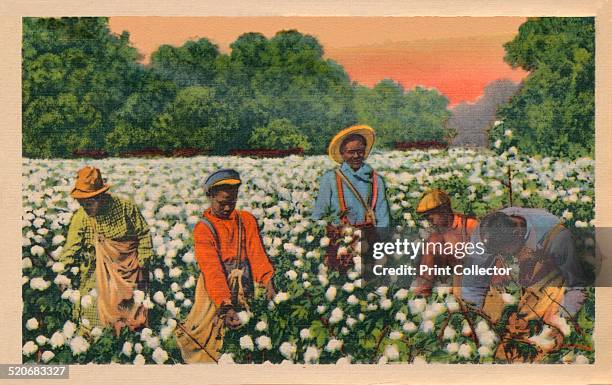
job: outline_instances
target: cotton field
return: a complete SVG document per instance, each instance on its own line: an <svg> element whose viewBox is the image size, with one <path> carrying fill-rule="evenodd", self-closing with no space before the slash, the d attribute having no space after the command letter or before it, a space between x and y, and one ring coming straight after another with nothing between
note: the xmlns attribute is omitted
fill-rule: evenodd
<svg viewBox="0 0 612 385"><path fill-rule="evenodd" d="M348 364L426 363L431 362L462 363L500 362L494 356L501 332L476 313L469 313L469 322L448 287L438 286L429 299L417 298L407 288L371 287L362 283L360 262L344 276L328 271L321 262L329 240L325 237L323 224L310 220L310 212L316 196L319 175L335 165L325 156L293 157L278 159L257 159L230 157L151 159L61 160L23 160L22 266L23 270L23 362L54 363L89 363L168 364L183 363L174 338L175 327L189 313L199 272L194 256L191 232L207 204L202 185L207 173L220 168L236 168L243 181L237 208L249 210L258 220L262 239L275 268L276 298L266 302L262 290L257 290L250 312L241 312L242 328L225 333L224 352L219 363ZM450 193L456 211L480 215L509 204L507 181L510 169L514 205L546 208L575 228L588 228L594 225L594 160L585 158L570 162L548 158L524 158L511 149L501 156L476 150L457 149L449 150L373 153L367 161L385 178L394 227L418 229L428 227L415 214L416 203L425 190L438 186ZM57 260L62 249L71 215L80 205L69 196L77 170L87 164L98 167L111 186L110 193L134 200L150 226L155 253L150 265L150 293L135 292L135 300L149 307L149 327L136 334L125 329L118 338L109 330L94 328L90 334L79 335L79 319L72 319L71 305L78 302L84 307L90 306L96 290L81 296L77 289L78 268L62 266ZM590 289L587 304L574 321L559 318L557 326L565 337L563 349L545 356L543 362L566 363L593 363L594 294ZM551 343L546 325L529 339L536 347ZM517 302L516 292L503 294L508 307Z"/></svg>

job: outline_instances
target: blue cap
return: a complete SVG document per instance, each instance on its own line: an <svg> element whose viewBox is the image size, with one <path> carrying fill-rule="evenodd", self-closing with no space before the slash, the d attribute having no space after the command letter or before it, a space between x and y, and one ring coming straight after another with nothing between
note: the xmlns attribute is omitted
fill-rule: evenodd
<svg viewBox="0 0 612 385"><path fill-rule="evenodd" d="M221 169L210 174L206 179L204 185L204 189L207 193L212 187L222 185L240 185L241 181L239 173L233 169Z"/></svg>

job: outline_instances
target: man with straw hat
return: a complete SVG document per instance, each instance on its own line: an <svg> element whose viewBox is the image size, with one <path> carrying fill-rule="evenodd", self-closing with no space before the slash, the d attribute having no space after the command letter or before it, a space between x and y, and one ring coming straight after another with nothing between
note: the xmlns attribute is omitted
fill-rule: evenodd
<svg viewBox="0 0 612 385"><path fill-rule="evenodd" d="M65 244L59 259L65 268L77 266L80 277L79 290L82 303L75 303L74 316L80 320L83 331L89 331L94 327L112 326L117 334L126 325L132 330L143 327L147 320L147 309L141 304L136 304L133 297L135 290L148 291L148 261L152 255L152 241L147 223L134 203L107 193L110 185L104 183L99 169L88 166L78 171L75 186L70 195L78 201L81 207L75 211L71 219ZM89 296L91 301L84 300L84 296Z"/></svg>
<svg viewBox="0 0 612 385"><path fill-rule="evenodd" d="M442 249L434 247L428 248L421 258L420 265L425 265L430 268L452 266L460 264L465 254L464 246L469 242L473 230L479 224L476 219L453 211L450 198L442 189L433 189L424 193L417 206L416 212L427 219L433 229L426 242L430 244L436 244L445 245L449 243L454 245L454 253L444 253ZM430 296L434 277L430 274L422 274L414 282L414 292L419 295ZM455 296L459 297L460 291L460 276L453 275L453 289ZM458 247L459 243L464 243Z"/></svg>
<svg viewBox="0 0 612 385"><path fill-rule="evenodd" d="M204 212L200 222L194 227L194 245L196 259L201 272L196 285L194 304L184 323L178 325L176 330L177 342L183 358L186 363L218 362L226 328L235 329L241 325L238 312L244 310L249 311L249 299L254 293L254 283L260 283L265 287L268 299L272 299L275 294L272 278L275 271L267 256L260 236L256 218L251 214L242 210L235 210L238 192L241 181L239 173L232 169L222 169L210 174L203 185L210 202L210 207Z"/></svg>
<svg viewBox="0 0 612 385"><path fill-rule="evenodd" d="M329 215L333 217L332 223L327 226L328 236L331 240L326 257L326 262L333 268L337 268L337 262L345 269L350 261L337 260L335 253L338 244L334 241L342 235L341 227L351 226L363 229L366 237L374 234L373 229L388 227L390 222L389 206L386 197L386 191L383 178L365 162L375 142L375 133L371 127L364 125L355 125L340 131L331 141L328 148L328 154L331 159L340 165L337 169L328 171L320 178L319 189L312 215L314 219L319 220Z"/></svg>

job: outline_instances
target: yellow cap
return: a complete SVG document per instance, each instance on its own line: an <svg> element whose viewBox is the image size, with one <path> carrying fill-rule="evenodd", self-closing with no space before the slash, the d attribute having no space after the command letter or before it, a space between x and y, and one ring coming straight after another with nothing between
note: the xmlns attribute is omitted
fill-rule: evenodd
<svg viewBox="0 0 612 385"><path fill-rule="evenodd" d="M363 136L366 142L365 157L368 156L373 146L375 139L375 133L373 129L366 125L356 125L347 128L339 132L331 141L328 147L328 154L331 159L338 163L343 163L343 159L340 150L341 143L348 135L357 134Z"/></svg>
<svg viewBox="0 0 612 385"><path fill-rule="evenodd" d="M434 189L425 193L420 200L417 207L416 212L421 214L441 206L450 205L450 199L448 195L443 191L439 189Z"/></svg>

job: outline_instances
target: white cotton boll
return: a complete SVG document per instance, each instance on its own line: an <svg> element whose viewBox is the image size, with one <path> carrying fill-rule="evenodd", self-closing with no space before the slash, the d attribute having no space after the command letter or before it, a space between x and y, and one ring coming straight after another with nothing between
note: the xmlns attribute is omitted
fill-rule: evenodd
<svg viewBox="0 0 612 385"><path fill-rule="evenodd" d="M225 364L234 364L233 353L225 353L223 354L222 354L217 363L222 365Z"/></svg>
<svg viewBox="0 0 612 385"><path fill-rule="evenodd" d="M55 277L54 282L55 284L59 286L59 285L70 286L71 282L71 279L62 274L59 274Z"/></svg>
<svg viewBox="0 0 612 385"><path fill-rule="evenodd" d="M395 316L395 320L396 320L402 323L406 321L407 317L406 314L400 311L398 312L397 312Z"/></svg>
<svg viewBox="0 0 612 385"><path fill-rule="evenodd" d="M333 338L329 340L325 348L326 351L330 352L334 352L340 350L343 344L343 341Z"/></svg>
<svg viewBox="0 0 612 385"><path fill-rule="evenodd" d="M355 319L351 317L348 317L346 320L347 327L348 326L352 328L358 321Z"/></svg>
<svg viewBox="0 0 612 385"><path fill-rule="evenodd" d="M428 333L432 332L434 328L434 324L433 321L429 320L426 320L421 323L421 329L424 333Z"/></svg>
<svg viewBox="0 0 612 385"><path fill-rule="evenodd" d="M330 286L327 290L325 294L325 298L326 298L328 302L332 302L335 298L337 293L337 290L335 286Z"/></svg>
<svg viewBox="0 0 612 385"><path fill-rule="evenodd" d="M301 340L307 340L312 338L312 333L311 335L310 329L306 328L305 328L300 331L300 336Z"/></svg>
<svg viewBox="0 0 612 385"><path fill-rule="evenodd" d="M164 273L162 269L158 268L154 270L154 276L157 280L161 282L164 278Z"/></svg>
<svg viewBox="0 0 612 385"><path fill-rule="evenodd" d="M575 359L575 363L578 364L589 364L590 362L588 358L586 356L582 355L577 355Z"/></svg>
<svg viewBox="0 0 612 385"><path fill-rule="evenodd" d="M145 341L151 338L153 333L151 329L149 328L143 328L141 332L141 336L140 336L142 341Z"/></svg>
<svg viewBox="0 0 612 385"><path fill-rule="evenodd" d="M44 291L45 290L50 286L51 282L47 281L42 278L38 277L36 277L30 279L30 287L34 290Z"/></svg>
<svg viewBox="0 0 612 385"><path fill-rule="evenodd" d="M381 309L386 310L390 309L391 308L393 304L391 300L384 298L386 299L382 299L380 302Z"/></svg>
<svg viewBox="0 0 612 385"><path fill-rule="evenodd" d="M147 362L142 354L137 354L133 362L134 365L143 365Z"/></svg>
<svg viewBox="0 0 612 385"><path fill-rule="evenodd" d="M341 358L337 360L336 365L346 365L351 364L352 359L351 358L350 356L346 357L341 357Z"/></svg>
<svg viewBox="0 0 612 385"><path fill-rule="evenodd" d="M25 276L22 276L22 285L24 285L28 283L29 281L29 277Z"/></svg>
<svg viewBox="0 0 612 385"><path fill-rule="evenodd" d="M254 344L252 339L249 335L245 335L240 338L239 342L241 349L253 351L254 349Z"/></svg>
<svg viewBox="0 0 612 385"><path fill-rule="evenodd" d="M365 319L365 315L362 313L361 312L358 316L359 321L364 321Z"/></svg>
<svg viewBox="0 0 612 385"><path fill-rule="evenodd" d="M274 302L275 304L279 304L288 300L289 298L289 297L288 293L284 292L278 292L275 296L274 298Z"/></svg>
<svg viewBox="0 0 612 385"><path fill-rule="evenodd" d="M102 329L99 327L94 327L91 332L91 334L94 338L96 341L102 334Z"/></svg>
<svg viewBox="0 0 612 385"><path fill-rule="evenodd" d="M386 295L388 291L388 287L384 286L382 286L377 288L376 293L377 294L382 297L386 296Z"/></svg>
<svg viewBox="0 0 612 385"><path fill-rule="evenodd" d="M348 328L346 327L342 327L341 332L342 335L348 335L350 332Z"/></svg>
<svg viewBox="0 0 612 385"><path fill-rule="evenodd" d="M80 336L76 336L70 340L70 347L72 351L73 355L78 355L84 353L88 350L90 345L89 344L84 338Z"/></svg>
<svg viewBox="0 0 612 385"><path fill-rule="evenodd" d="M61 332L57 331L52 336L50 340L51 345L54 349L55 348L62 346L65 344L65 338L63 334Z"/></svg>
<svg viewBox="0 0 612 385"><path fill-rule="evenodd" d="M455 342L454 342L446 345L446 351L450 354L454 354L458 352L459 348L459 344Z"/></svg>
<svg viewBox="0 0 612 385"><path fill-rule="evenodd" d="M478 353L480 357L488 357L492 355L493 354L491 349L487 346L482 346L478 348Z"/></svg>
<svg viewBox="0 0 612 385"><path fill-rule="evenodd" d="M394 331L389 334L389 338L392 340L398 340L402 338L403 336L404 335L400 332L398 331Z"/></svg>
<svg viewBox="0 0 612 385"><path fill-rule="evenodd" d="M38 345L32 341L29 341L25 343L22 348L22 352L24 356L29 356L36 352L38 349Z"/></svg>
<svg viewBox="0 0 612 385"><path fill-rule="evenodd" d="M297 278L297 274L294 270L290 270L285 273L285 276L291 281L295 280Z"/></svg>
<svg viewBox="0 0 612 385"><path fill-rule="evenodd" d="M303 282L303 286L306 290L307 289L313 285L308 281L304 281L306 282Z"/></svg>
<svg viewBox="0 0 612 385"><path fill-rule="evenodd" d="M77 275L79 272L79 267L75 267L77 266L73 267L70 270L70 271L73 275Z"/></svg>
<svg viewBox="0 0 612 385"><path fill-rule="evenodd" d="M39 325L39 323L37 319L35 318L31 318L27 320L26 324L26 328L29 330L34 330L38 329Z"/></svg>
<svg viewBox="0 0 612 385"><path fill-rule="evenodd" d="M88 295L84 295L81 299L81 306L85 309L90 307L93 303L92 297Z"/></svg>
<svg viewBox="0 0 612 385"><path fill-rule="evenodd" d="M558 315L553 315L551 322L551 324L559 329L565 337L569 336L571 333L571 328L566 319L565 318Z"/></svg>
<svg viewBox="0 0 612 385"><path fill-rule="evenodd" d="M472 348L470 345L466 344L461 344L459 348L458 355L463 358L470 358L472 353Z"/></svg>
<svg viewBox="0 0 612 385"><path fill-rule="evenodd" d="M317 348L313 346L308 346L304 354L304 362L308 364L310 364L317 363L319 359L320 353L320 352Z"/></svg>
<svg viewBox="0 0 612 385"><path fill-rule="evenodd" d="M355 305L359 304L359 302L358 298L354 295L351 294L347 299L347 302L351 305Z"/></svg>
<svg viewBox="0 0 612 385"><path fill-rule="evenodd" d="M44 219L39 217L40 218L36 218L33 222L34 227L39 228L43 226L45 222L45 220Z"/></svg>
<svg viewBox="0 0 612 385"><path fill-rule="evenodd" d="M326 311L327 307L323 305L319 305L318 307L317 305L317 313L322 314Z"/></svg>
<svg viewBox="0 0 612 385"><path fill-rule="evenodd" d="M447 340L451 340L455 338L456 334L456 333L455 329L450 326L446 326L443 333L443 338Z"/></svg>
<svg viewBox="0 0 612 385"><path fill-rule="evenodd" d="M425 299L423 298L414 298L416 299L409 300L408 303L410 311L413 314L417 314L422 313L425 309L427 303Z"/></svg>
<svg viewBox="0 0 612 385"><path fill-rule="evenodd" d="M289 342L284 342L279 346L279 351L283 357L288 358L286 359L292 360L294 357L297 351L297 347L293 344Z"/></svg>
<svg viewBox="0 0 612 385"><path fill-rule="evenodd" d="M36 343L41 346L45 345L49 340L46 336L42 335L40 335L36 337Z"/></svg>
<svg viewBox="0 0 612 385"><path fill-rule="evenodd" d="M255 329L260 332L267 330L268 326L266 322L262 320L256 324Z"/></svg>
<svg viewBox="0 0 612 385"><path fill-rule="evenodd" d="M245 311L241 311L237 313L237 315L242 325L243 325L247 324L250 320L252 316L252 313Z"/></svg>
<svg viewBox="0 0 612 385"><path fill-rule="evenodd" d="M174 298L179 301L185 300L184 299L185 297L184 293L179 291L180 292L178 292L174 294Z"/></svg>
<svg viewBox="0 0 612 385"><path fill-rule="evenodd" d="M412 364L427 364L427 361L425 357L421 356L416 356L413 360Z"/></svg>
<svg viewBox="0 0 612 385"><path fill-rule="evenodd" d="M355 285L352 283L347 282L342 286L342 290L348 293L352 293L354 291Z"/></svg>
<svg viewBox="0 0 612 385"><path fill-rule="evenodd" d="M90 323L89 319L85 318L83 318L82 320L81 318L81 323L84 327L88 328L90 327Z"/></svg>
<svg viewBox="0 0 612 385"><path fill-rule="evenodd" d="M168 355L166 351L159 347L157 347L154 351L152 355L153 360L157 363L155 364L161 364L165 363L168 359Z"/></svg>
<svg viewBox="0 0 612 385"><path fill-rule="evenodd" d="M133 295L133 299L135 303L135 304L139 305L142 304L145 298L145 294L143 291L139 290L134 290Z"/></svg>
<svg viewBox="0 0 612 385"><path fill-rule="evenodd" d="M22 259L22 269L25 270L32 268L32 263L31 259L26 257Z"/></svg>
<svg viewBox="0 0 612 385"><path fill-rule="evenodd" d="M343 319L344 315L343 311L339 308L335 308L332 312L329 320L330 324L334 324L339 322Z"/></svg>
<svg viewBox="0 0 612 385"><path fill-rule="evenodd" d="M150 348L153 349L157 348L160 344L160 340L159 337L150 337L145 341L145 345Z"/></svg>
<svg viewBox="0 0 612 385"><path fill-rule="evenodd" d="M142 351L143 347L141 343L135 343L134 346L134 351L138 354L142 353Z"/></svg>
<svg viewBox="0 0 612 385"><path fill-rule="evenodd" d="M445 300L446 306L449 312L451 312L451 313L459 311L460 307L460 306L453 297L448 296Z"/></svg>
<svg viewBox="0 0 612 385"><path fill-rule="evenodd" d="M65 237L63 235L59 234L57 235L55 235L52 239L52 245L57 246L61 244L65 241Z"/></svg>
<svg viewBox="0 0 612 385"><path fill-rule="evenodd" d="M165 341L172 336L174 328L167 326L166 327L162 327L160 330L160 336L162 341Z"/></svg>
<svg viewBox="0 0 612 385"><path fill-rule="evenodd" d="M65 337L69 339L72 338L76 330L76 326L73 322L69 321L66 321L63 327L63 333Z"/></svg>
<svg viewBox="0 0 612 385"><path fill-rule="evenodd" d="M176 278L180 276L182 272L182 269L178 267L176 267L169 270L169 274L168 274L170 278Z"/></svg>
<svg viewBox="0 0 612 385"><path fill-rule="evenodd" d="M388 363L389 359L384 354L383 357L382 355L377 363L379 365L384 365Z"/></svg>
<svg viewBox="0 0 612 385"><path fill-rule="evenodd" d="M367 311L376 311L378 309L378 305L374 304L368 304L366 308Z"/></svg>
<svg viewBox="0 0 612 385"><path fill-rule="evenodd" d="M125 342L124 343L122 349L122 354L123 354L128 357L130 357L132 353L133 345L131 342L127 341Z"/></svg>
<svg viewBox="0 0 612 385"><path fill-rule="evenodd" d="M472 333L472 329L469 324L466 320L463 320L462 325L462 332L461 332L463 336L470 336Z"/></svg>
<svg viewBox="0 0 612 385"><path fill-rule="evenodd" d="M348 279L353 281L359 277L360 273L359 273L355 271L350 271L347 275ZM354 282L353 285L353 287L358 286L356 287L361 287L356 285L356 282Z"/></svg>
<svg viewBox="0 0 612 385"><path fill-rule="evenodd" d="M508 293L503 293L502 295L502 299L504 302L505 303L511 305L515 303L516 301L516 299L512 294Z"/></svg>
<svg viewBox="0 0 612 385"><path fill-rule="evenodd" d="M403 300L406 298L407 298L409 291L406 289L400 289L395 293L394 298L398 299L399 300Z"/></svg>
<svg viewBox="0 0 612 385"><path fill-rule="evenodd" d="M45 364L52 360L55 356L55 355L53 352L49 351L44 351L41 356L41 358Z"/></svg>
<svg viewBox="0 0 612 385"><path fill-rule="evenodd" d="M177 292L180 288L181 287L177 284L179 283L173 282L170 287L173 292Z"/></svg>
<svg viewBox="0 0 612 385"><path fill-rule="evenodd" d="M547 352L553 348L555 344L555 339L551 335L552 329L546 325L542 330L540 334L532 336L527 339L532 342L542 349L545 352Z"/></svg>
<svg viewBox="0 0 612 385"><path fill-rule="evenodd" d="M323 287L326 287L329 283L329 282L328 278L324 275L320 274L319 276L318 274L318 279L320 283Z"/></svg>
<svg viewBox="0 0 612 385"><path fill-rule="evenodd" d="M266 336L258 336L255 341L257 345L258 350L270 350L272 347L272 343L270 337Z"/></svg>
<svg viewBox="0 0 612 385"><path fill-rule="evenodd" d="M327 237L322 237L320 241L320 246L323 247L327 247L329 245L330 241L331 240Z"/></svg>
<svg viewBox="0 0 612 385"><path fill-rule="evenodd" d="M396 345L392 344L393 345L388 345L386 346L383 354L390 361L395 361L399 359L399 351Z"/></svg>
<svg viewBox="0 0 612 385"><path fill-rule="evenodd" d="M195 277L193 276L189 276L189 277L185 282L183 285L184 288L190 288L194 286L196 282Z"/></svg>
<svg viewBox="0 0 612 385"><path fill-rule="evenodd" d="M195 257L193 252L188 252L183 255L182 260L183 262L188 264L190 263L194 263L195 261Z"/></svg>
<svg viewBox="0 0 612 385"><path fill-rule="evenodd" d="M314 241L314 236L310 235L308 235L305 239L306 243L310 243Z"/></svg>
<svg viewBox="0 0 612 385"><path fill-rule="evenodd" d="M166 302L166 300L164 294L160 291L158 291L154 294L153 299L154 301L160 305L164 305Z"/></svg>

